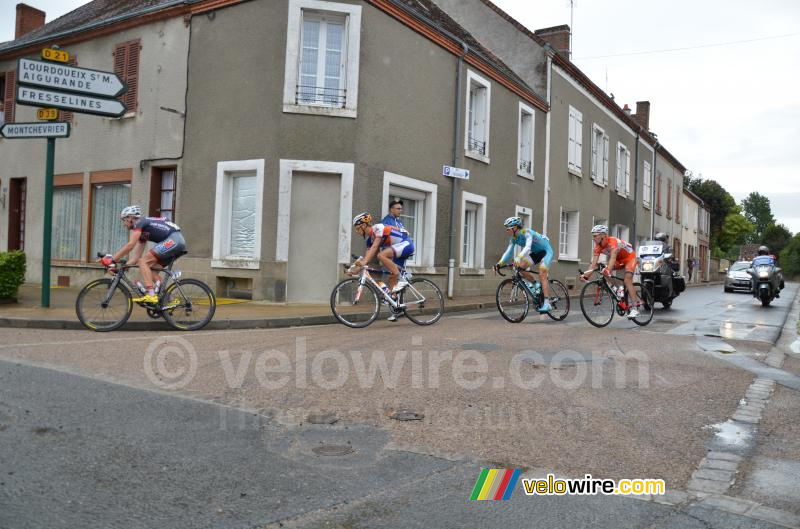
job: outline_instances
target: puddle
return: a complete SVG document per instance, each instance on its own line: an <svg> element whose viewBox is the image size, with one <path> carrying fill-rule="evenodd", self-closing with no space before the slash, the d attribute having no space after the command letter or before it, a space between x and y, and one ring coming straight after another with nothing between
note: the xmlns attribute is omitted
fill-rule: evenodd
<svg viewBox="0 0 800 529"><path fill-rule="evenodd" d="M739 446L744 446L749 443L752 437L752 433L751 429L729 419L728 421L704 427L704 428L717 430L715 436L717 441L721 442L728 445Z"/></svg>
<svg viewBox="0 0 800 529"><path fill-rule="evenodd" d="M790 346L791 351L796 354L800 354L800 339L798 339L793 342Z"/></svg>

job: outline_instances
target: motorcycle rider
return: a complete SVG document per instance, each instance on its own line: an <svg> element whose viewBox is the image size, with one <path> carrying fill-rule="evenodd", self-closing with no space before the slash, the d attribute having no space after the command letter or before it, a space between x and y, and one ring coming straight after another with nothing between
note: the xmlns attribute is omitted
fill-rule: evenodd
<svg viewBox="0 0 800 529"><path fill-rule="evenodd" d="M758 266L764 265L769 266L776 266L776 259L771 255L768 247L764 245L758 247L757 256L753 258L751 265L752 269ZM751 274L751 291L755 292L756 284L755 275ZM780 288L776 288L776 293L775 297L779 299ZM775 278L778 279L778 274L775 274Z"/></svg>

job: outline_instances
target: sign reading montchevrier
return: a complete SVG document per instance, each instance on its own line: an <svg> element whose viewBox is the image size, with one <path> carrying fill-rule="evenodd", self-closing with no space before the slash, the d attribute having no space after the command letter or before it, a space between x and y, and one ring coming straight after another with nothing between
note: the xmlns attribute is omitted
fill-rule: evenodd
<svg viewBox="0 0 800 529"><path fill-rule="evenodd" d="M125 85L117 75L111 72L107 72L42 61L20 58L18 62L17 75L17 83L55 89L102 97L117 97L125 91Z"/></svg>
<svg viewBox="0 0 800 529"><path fill-rule="evenodd" d="M68 137L70 133L70 124L65 122L31 122L29 123L7 123L0 127L0 135L9 139L32 138L61 138Z"/></svg>

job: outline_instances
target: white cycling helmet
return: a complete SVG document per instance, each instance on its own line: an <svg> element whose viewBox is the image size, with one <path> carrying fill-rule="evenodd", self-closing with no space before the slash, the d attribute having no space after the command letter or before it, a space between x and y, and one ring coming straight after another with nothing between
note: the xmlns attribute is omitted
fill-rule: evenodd
<svg viewBox="0 0 800 529"><path fill-rule="evenodd" d="M520 217L514 216L515 217L510 217L505 220L503 225L507 228L519 227L520 229L522 226L522 221Z"/></svg>
<svg viewBox="0 0 800 529"><path fill-rule="evenodd" d="M120 219L124 219L131 216L138 217L142 216L141 208L137 205L126 206L121 212L120 215Z"/></svg>
<svg viewBox="0 0 800 529"><path fill-rule="evenodd" d="M592 235L600 233L607 234L608 234L609 231L607 226L605 225L599 224L592 227L591 232Z"/></svg>
<svg viewBox="0 0 800 529"><path fill-rule="evenodd" d="M353 218L353 225L358 226L364 224L371 223L373 218L371 214L367 212L364 212L357 215Z"/></svg>

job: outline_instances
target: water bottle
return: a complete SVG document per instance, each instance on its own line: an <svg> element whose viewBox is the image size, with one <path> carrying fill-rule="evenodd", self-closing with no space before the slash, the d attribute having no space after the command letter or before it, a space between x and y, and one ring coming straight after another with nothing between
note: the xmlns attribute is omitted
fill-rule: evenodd
<svg viewBox="0 0 800 529"><path fill-rule="evenodd" d="M138 281L136 281L135 285L141 294L145 294L146 292L146 290L142 283Z"/></svg>
<svg viewBox="0 0 800 529"><path fill-rule="evenodd" d="M535 297L539 296L541 292L541 285L539 281L536 281L533 285L532 290Z"/></svg>
<svg viewBox="0 0 800 529"><path fill-rule="evenodd" d="M391 294L390 293L388 287L384 282L380 281L376 283L378 284L378 285L381 289L387 296ZM385 305L388 304L385 297L381 301L381 303Z"/></svg>
<svg viewBox="0 0 800 529"><path fill-rule="evenodd" d="M615 292L617 296L617 297L622 298L624 297L625 291L625 287L623 286L616 286L615 288Z"/></svg>
<svg viewBox="0 0 800 529"><path fill-rule="evenodd" d="M161 283L160 279L155 282L154 289L154 293L158 293L160 289Z"/></svg>

